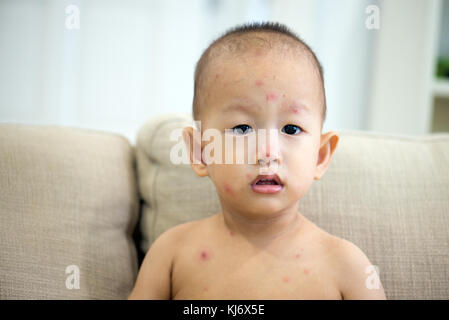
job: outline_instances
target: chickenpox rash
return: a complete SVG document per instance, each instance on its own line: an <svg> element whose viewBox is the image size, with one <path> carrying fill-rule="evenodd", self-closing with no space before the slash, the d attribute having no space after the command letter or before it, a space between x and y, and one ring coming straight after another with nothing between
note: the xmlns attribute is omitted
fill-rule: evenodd
<svg viewBox="0 0 449 320"><path fill-rule="evenodd" d="M200 254L200 260L202 261L206 261L210 259L211 255L210 253L205 250L202 250Z"/></svg>
<svg viewBox="0 0 449 320"><path fill-rule="evenodd" d="M266 94L266 100L269 101L274 101L278 99L279 95L275 93L271 92L271 93Z"/></svg>
<svg viewBox="0 0 449 320"><path fill-rule="evenodd" d="M231 195L233 194L233 192L231 186L227 183L225 183L224 186L225 191Z"/></svg>

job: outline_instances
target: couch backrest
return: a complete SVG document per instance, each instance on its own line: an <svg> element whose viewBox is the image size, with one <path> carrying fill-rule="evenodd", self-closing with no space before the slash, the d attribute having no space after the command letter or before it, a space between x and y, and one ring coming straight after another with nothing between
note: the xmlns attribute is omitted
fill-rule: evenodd
<svg viewBox="0 0 449 320"><path fill-rule="evenodd" d="M333 234L353 242L363 250L373 264L377 265L388 299L449 299L449 134L440 134L418 137L351 131L340 131L340 142L329 169L321 180L315 182L306 196L301 200L299 210L314 223ZM209 216L220 211L220 205L211 179L197 177L189 165L174 165L170 160L171 148L183 142L180 129L193 123L190 114L167 114L150 120L139 132L136 147L140 194L144 201L142 214L141 227L143 235L142 248L145 252L155 239L165 230L180 223Z"/></svg>
<svg viewBox="0 0 449 320"><path fill-rule="evenodd" d="M0 124L0 299L124 299L129 295L137 275L137 260L135 247L131 236L137 222L139 205L134 166L134 155L133 148L126 139L118 135L88 130L48 126ZM79 290L76 282L79 275Z"/></svg>

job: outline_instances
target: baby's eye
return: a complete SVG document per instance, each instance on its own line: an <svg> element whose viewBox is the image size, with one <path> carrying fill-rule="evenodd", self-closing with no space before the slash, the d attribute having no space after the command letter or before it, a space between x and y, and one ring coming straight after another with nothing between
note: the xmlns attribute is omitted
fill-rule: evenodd
<svg viewBox="0 0 449 320"><path fill-rule="evenodd" d="M290 135L290 134L293 135L298 134L302 131L304 131L301 128L295 125L288 124L282 128L282 132L284 132Z"/></svg>
<svg viewBox="0 0 449 320"><path fill-rule="evenodd" d="M239 134L239 135L248 133L250 133L245 131L250 130L252 131L252 128L249 126L245 124L243 125L239 125L232 128L234 134Z"/></svg>

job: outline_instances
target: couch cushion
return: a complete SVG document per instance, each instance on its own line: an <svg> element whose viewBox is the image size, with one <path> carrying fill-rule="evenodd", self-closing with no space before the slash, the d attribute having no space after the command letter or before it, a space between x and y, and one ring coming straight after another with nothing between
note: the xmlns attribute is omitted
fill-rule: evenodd
<svg viewBox="0 0 449 320"><path fill-rule="evenodd" d="M11 124L0 124L0 299L122 299L128 296L133 286L137 273L137 257L132 235L138 216L138 201L132 147L126 139L118 135L88 130L50 126L38 126ZM79 288L67 289L66 281L70 287L75 285L76 267L79 271ZM74 264L74 269L65 269Z"/></svg>
<svg viewBox="0 0 449 320"><path fill-rule="evenodd" d="M301 213L328 232L353 242L363 250L373 264L378 266L381 280L389 299L449 299L449 134L439 134L417 137L354 131L339 131L341 139L329 169L321 180L315 181L307 195L301 200L299 208ZM152 119L142 127L138 135L136 147L140 193L145 202L143 206L141 225L143 236L142 248L145 252L154 240L165 230L180 223L209 216L220 211L220 204L213 184L209 178L199 178L188 165L173 165L170 160L170 150L181 141L180 128L193 123L190 114L166 114ZM180 140L170 140L171 133Z"/></svg>

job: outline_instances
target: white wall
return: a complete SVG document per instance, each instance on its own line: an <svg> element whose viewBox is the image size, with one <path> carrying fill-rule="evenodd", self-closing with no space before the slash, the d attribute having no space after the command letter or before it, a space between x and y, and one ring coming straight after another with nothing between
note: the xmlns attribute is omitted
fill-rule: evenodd
<svg viewBox="0 0 449 320"><path fill-rule="evenodd" d="M122 133L133 142L140 126L150 117L164 112L190 112L193 94L193 74L196 61L210 42L228 28L237 24L249 21L271 20L285 23L303 38L316 52L324 67L328 106L328 116L324 129L366 129L372 74L373 49L378 31L365 28L365 7L378 1L328 0L195 0L184 1L172 0L131 1L80 0L3 0L0 4L0 121L60 125L90 128ZM76 4L80 10L80 30L66 30L65 25L65 7L70 4Z"/></svg>
<svg viewBox="0 0 449 320"><path fill-rule="evenodd" d="M373 81L367 119L367 129L370 130L390 133L419 134L425 134L431 132L432 120L432 93L434 64L437 46L440 1L434 0L397 0L393 1L383 0L381 4L382 10L381 27L379 33L373 63L374 67L372 77Z"/></svg>

